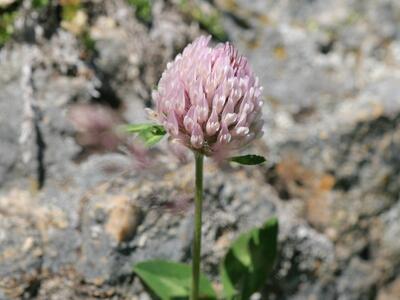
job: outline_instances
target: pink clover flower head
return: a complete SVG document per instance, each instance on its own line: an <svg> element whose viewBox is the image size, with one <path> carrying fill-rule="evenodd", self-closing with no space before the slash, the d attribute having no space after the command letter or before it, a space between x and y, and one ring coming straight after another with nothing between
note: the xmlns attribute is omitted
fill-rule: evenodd
<svg viewBox="0 0 400 300"><path fill-rule="evenodd" d="M213 48L209 46L211 37L202 36L186 47L181 54L177 55L174 61L169 63L159 82L157 91L153 91L153 99L155 103L156 117L163 125L172 138L191 149L202 153L207 156L222 156L245 146L263 134L262 105L261 95L262 89L257 78L253 73L246 58L238 54L237 50L230 43L220 44Z"/></svg>

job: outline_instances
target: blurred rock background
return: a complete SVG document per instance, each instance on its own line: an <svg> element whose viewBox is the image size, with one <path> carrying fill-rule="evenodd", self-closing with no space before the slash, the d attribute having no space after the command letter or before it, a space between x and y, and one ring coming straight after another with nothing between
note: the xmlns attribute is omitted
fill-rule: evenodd
<svg viewBox="0 0 400 300"><path fill-rule="evenodd" d="M277 215L281 224L279 260L273 275L255 299L400 300L400 2L396 0L217 0L211 1L165 0L0 0L0 299L151 299L130 269L135 262L156 257L190 262L192 216L193 168L191 162L180 162L169 154L165 144L147 153L133 141L115 134L111 127L124 122L143 122L146 118L143 108L151 106L150 94L166 64L189 42L201 34L212 34L215 41L231 40L247 56L265 88L265 134L252 151L267 155L268 163L258 168L244 168L207 162L205 199L203 268L220 289L217 278L218 263L232 240L241 232L261 224L270 216Z"/></svg>

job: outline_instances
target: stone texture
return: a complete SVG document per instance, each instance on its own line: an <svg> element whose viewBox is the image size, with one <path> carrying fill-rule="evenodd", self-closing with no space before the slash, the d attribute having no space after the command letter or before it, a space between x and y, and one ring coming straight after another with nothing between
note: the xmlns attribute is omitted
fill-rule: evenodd
<svg viewBox="0 0 400 300"><path fill-rule="evenodd" d="M218 264L232 241L241 233L276 215L280 220L279 257L272 276L254 299L295 299L392 300L399 298L400 262L400 205L400 51L399 2L395 0L265 1L233 1L217 0L211 2L221 13L221 20L230 38L249 59L265 88L265 136L248 150L267 155L268 163L258 168L245 168L206 161L204 226L203 269L218 287ZM41 10L34 10L27 4L20 7L13 38L0 51L0 299L152 299L132 272L132 265L145 259L162 258L190 262L193 220L193 163L182 163L167 153L165 143L147 152L125 137L113 152L83 146L68 117L70 109L77 104L102 105L112 110L121 121L143 122L146 118L143 108L151 105L150 94L167 62L190 41L203 32L198 23L182 13L176 1L153 0L151 24L144 24L135 18L135 10L123 0L87 1L83 9L88 17L83 35L77 35L59 24L57 8L53 5Z"/></svg>

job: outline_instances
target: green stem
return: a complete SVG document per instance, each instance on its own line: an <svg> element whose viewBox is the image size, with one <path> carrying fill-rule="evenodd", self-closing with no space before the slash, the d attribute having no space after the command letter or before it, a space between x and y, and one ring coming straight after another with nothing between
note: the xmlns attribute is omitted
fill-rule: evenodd
<svg viewBox="0 0 400 300"><path fill-rule="evenodd" d="M193 250L192 273L192 295L191 300L198 300L199 290L200 265L201 243L202 212L203 188L203 155L199 153L195 152L195 209L194 232Z"/></svg>

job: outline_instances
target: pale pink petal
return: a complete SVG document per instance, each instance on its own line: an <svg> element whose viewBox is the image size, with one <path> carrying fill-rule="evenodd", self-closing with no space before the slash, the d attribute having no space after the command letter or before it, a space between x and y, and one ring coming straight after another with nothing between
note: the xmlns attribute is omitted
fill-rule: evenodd
<svg viewBox="0 0 400 300"><path fill-rule="evenodd" d="M209 46L211 36L202 36L186 47L167 67L162 75L158 85L157 91L153 92L153 97L156 107L157 116L160 122L165 125L172 139L178 140L182 145L211 156L226 154L247 144L262 134L262 88L259 84L259 80L253 73L246 58L238 54L237 50L229 43L219 44L214 47Z"/></svg>

